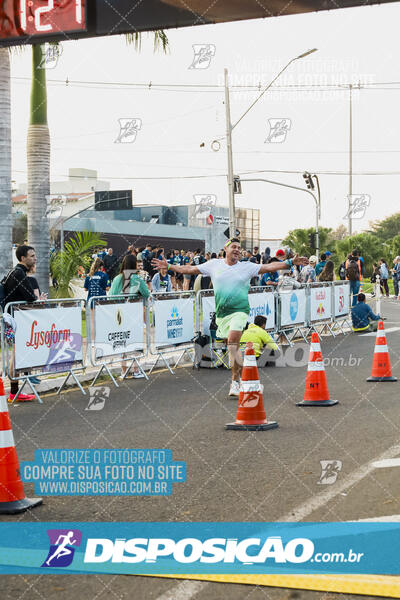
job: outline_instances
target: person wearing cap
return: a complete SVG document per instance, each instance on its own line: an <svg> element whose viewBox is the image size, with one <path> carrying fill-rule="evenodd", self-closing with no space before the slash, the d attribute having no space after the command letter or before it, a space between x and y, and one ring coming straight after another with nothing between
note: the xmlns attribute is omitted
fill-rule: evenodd
<svg viewBox="0 0 400 600"><path fill-rule="evenodd" d="M316 271L315 269L317 261L317 256L313 255L309 257L309 264L303 268L300 274L299 279L301 283L309 283L316 282Z"/></svg>
<svg viewBox="0 0 400 600"><path fill-rule="evenodd" d="M357 304L353 306L351 311L352 327L353 332L358 333L377 331L378 322L381 318L379 314L375 315L370 307L366 302L366 297L364 293L359 293L357 296Z"/></svg>
<svg viewBox="0 0 400 600"><path fill-rule="evenodd" d="M248 261L241 262L241 247L239 238L232 238L225 243L225 259L213 259L205 263L197 265L170 265L171 269L179 273L185 273L195 275L200 274L211 277L215 296L217 333L217 337L227 340L230 357L230 361L232 372L232 381L229 396L239 396L240 388L240 379L242 358L239 349L240 340L247 323L250 311L248 295L251 278L266 273L291 268L292 265L308 265L308 259L297 255L292 259L262 265ZM152 263L155 268L159 269L167 267L165 259L161 260L153 259Z"/></svg>

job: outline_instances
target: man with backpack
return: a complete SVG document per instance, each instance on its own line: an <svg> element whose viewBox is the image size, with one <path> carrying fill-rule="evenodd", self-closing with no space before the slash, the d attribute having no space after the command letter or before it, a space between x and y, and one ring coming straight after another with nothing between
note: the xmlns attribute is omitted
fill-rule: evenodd
<svg viewBox="0 0 400 600"><path fill-rule="evenodd" d="M352 296L352 306L355 306L357 303L357 296L359 292L361 283L362 273L362 269L361 262L357 255L349 254L345 264L346 280L349 280L350 284L350 293Z"/></svg>
<svg viewBox="0 0 400 600"><path fill-rule="evenodd" d="M5 276L1 282L0 300L3 311L7 303L14 302L23 302L34 303L37 299L44 300L47 298L47 294L41 294L38 299L34 292L30 279L27 274L34 266L37 260L34 248L27 245L22 245L17 248L16 253L18 264ZM10 380L11 388L8 401L12 402L18 392L18 380ZM17 399L18 402L29 402L35 399L34 394L20 394ZM13 365L11 361L10 366L10 372L13 373Z"/></svg>

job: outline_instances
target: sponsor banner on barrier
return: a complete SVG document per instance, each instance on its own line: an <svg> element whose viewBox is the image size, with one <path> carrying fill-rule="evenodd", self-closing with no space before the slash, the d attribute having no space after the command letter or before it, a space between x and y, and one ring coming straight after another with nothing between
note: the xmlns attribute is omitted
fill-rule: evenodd
<svg viewBox="0 0 400 600"><path fill-rule="evenodd" d="M350 309L349 302L349 285L339 285L333 287L334 291L334 316L336 317L340 316L344 316L348 314Z"/></svg>
<svg viewBox="0 0 400 600"><path fill-rule="evenodd" d="M208 335L210 334L210 323L212 318L213 312L214 314L216 309L215 306L215 296L202 296L201 299L202 305L201 303L202 315L202 330L203 334Z"/></svg>
<svg viewBox="0 0 400 600"><path fill-rule="evenodd" d="M297 324L305 322L306 300L305 289L297 289L299 290L282 291L280 292L281 306L281 326L285 326Z"/></svg>
<svg viewBox="0 0 400 600"><path fill-rule="evenodd" d="M192 341L194 336L194 298L176 298L178 299L153 300L153 306L155 322L155 343L156 347L184 343Z"/></svg>
<svg viewBox="0 0 400 600"><path fill-rule="evenodd" d="M82 360L82 312L80 306L65 307L59 306L55 308L41 308L29 310L15 310L14 317L16 322L15 345L15 369L39 367L44 367L47 371L67 369L76 361Z"/></svg>
<svg viewBox="0 0 400 600"><path fill-rule="evenodd" d="M95 304L95 356L97 360L104 356L108 356L144 350L144 315L142 302L129 303L113 304Z"/></svg>
<svg viewBox="0 0 400 600"><path fill-rule="evenodd" d="M275 305L274 294L271 292L263 293L253 293L249 294L250 311L249 318L249 322L253 323L256 316L260 315L264 316L267 320L266 329L273 329L275 326Z"/></svg>
<svg viewBox="0 0 400 600"><path fill-rule="evenodd" d="M331 286L327 287L310 287L310 317L311 321L327 319L331 318L332 315L331 310Z"/></svg>
<svg viewBox="0 0 400 600"><path fill-rule="evenodd" d="M400 548L400 523L359 523L355 522L321 523L246 523L206 522L202 523L90 522L47 522L39 523L1 523L0 562L0 573L39 573L43 574L94 573L135 574L246 574L349 574L400 574L399 552Z"/></svg>

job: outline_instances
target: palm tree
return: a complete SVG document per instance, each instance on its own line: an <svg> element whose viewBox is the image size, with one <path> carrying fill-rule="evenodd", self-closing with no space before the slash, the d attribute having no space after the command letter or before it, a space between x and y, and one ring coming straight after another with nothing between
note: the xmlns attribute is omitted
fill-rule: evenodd
<svg viewBox="0 0 400 600"><path fill-rule="evenodd" d="M33 45L32 78L30 116L27 145L28 187L28 242L35 247L38 258L37 267L37 277L40 288L44 291L48 291L49 283L49 227L48 220L45 214L47 206L46 195L50 194L50 138L47 120L47 105L46 70L41 66L44 47L39 45ZM164 31L154 31L154 50L161 48L165 53L168 48L168 39ZM138 51L141 47L141 34L136 32L126 36L127 43L133 44Z"/></svg>
<svg viewBox="0 0 400 600"><path fill-rule="evenodd" d="M12 214L11 191L11 104L10 81L10 60L8 48L0 48L0 280L5 272L12 266Z"/></svg>
<svg viewBox="0 0 400 600"><path fill-rule="evenodd" d="M91 256L94 249L105 246L106 242L97 234L92 232L78 232L65 243L65 248L64 252L59 251L52 254L51 259L51 275L57 280L58 286L56 292L56 296L60 298L64 298L69 296L69 285L72 279L77 277L77 272L79 267L83 267L86 272L92 261Z"/></svg>
<svg viewBox="0 0 400 600"><path fill-rule="evenodd" d="M47 105L46 70L40 66L43 61L44 46L39 45L32 45L32 75L30 109L30 120L27 139L27 168L28 172L27 181L28 233L28 243L34 246L38 258L37 263L37 277L40 289L47 293L49 288L49 223L46 215L47 203L46 196L50 194L50 136L47 121Z"/></svg>

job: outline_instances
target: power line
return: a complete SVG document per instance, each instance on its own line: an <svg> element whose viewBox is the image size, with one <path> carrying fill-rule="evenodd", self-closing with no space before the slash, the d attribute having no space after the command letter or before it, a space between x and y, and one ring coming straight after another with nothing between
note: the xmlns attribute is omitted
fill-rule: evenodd
<svg viewBox="0 0 400 600"><path fill-rule="evenodd" d="M119 180L134 181L149 180L153 181L162 180L181 180L202 179L223 178L227 177L227 173L222 173L218 174L200 175L176 176L136 177L118 176L120 177L101 176L101 180ZM270 173L291 174L302 175L304 170L249 170L245 171L236 171L239 176L260 173ZM400 175L400 171L373 171L367 172L355 171L352 175L363 176L396 176ZM318 170L314 172L318 175L348 176L348 171L338 171ZM57 176L66 177L70 179L77 178L81 178L81 176L58 173ZM13 170L13 173L18 173L27 174L26 170Z"/></svg>
<svg viewBox="0 0 400 600"><path fill-rule="evenodd" d="M72 80L64 79L48 79L46 83L50 84L99 89L110 86L116 89L123 89L134 88L143 89L149 91L219 91L223 92L224 86L221 84L198 84L176 83L159 83L117 82ZM399 90L400 87L376 87L379 86L400 86L400 81L393 82L366 82L354 84L337 82L331 84L327 83L285 84L275 84L270 88L271 90L304 91L311 91L315 90L328 91L342 91L353 85L354 89L361 90L370 90L374 89L387 90ZM246 90L259 92L263 85L261 81L256 85L231 85L229 90ZM31 82L31 77L21 77L15 76L10 79L17 81L24 81Z"/></svg>

